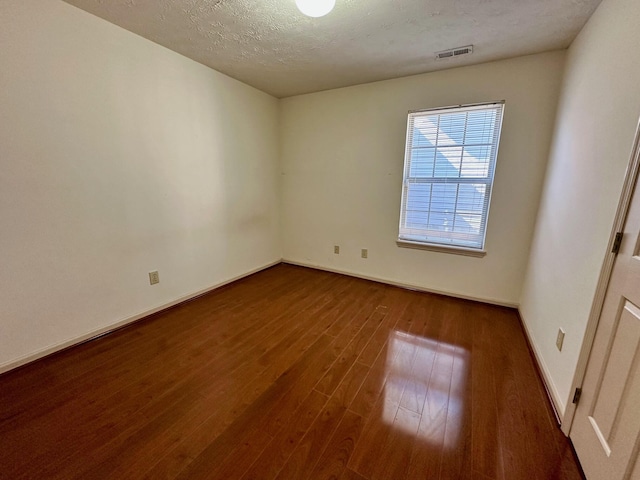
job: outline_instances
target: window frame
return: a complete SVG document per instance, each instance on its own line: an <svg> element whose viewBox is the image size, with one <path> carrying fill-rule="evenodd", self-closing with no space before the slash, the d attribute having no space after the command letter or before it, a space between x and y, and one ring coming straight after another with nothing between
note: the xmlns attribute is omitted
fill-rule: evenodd
<svg viewBox="0 0 640 480"><path fill-rule="evenodd" d="M407 129L405 143L405 151L398 237L396 242L398 246L402 247L479 257L486 256L486 239L491 199L504 116L505 100L470 104L465 104L434 108L409 111L407 117ZM485 144L493 147L487 168L490 173L485 177L424 177L410 176L414 129L412 128L414 119L424 116L487 109L490 108L497 110L498 117L491 138L496 139ZM425 240L406 238L408 234L403 235L403 230L407 230L406 226L408 198L408 183L443 184L485 184L487 198L483 205L481 220L482 229L480 247L444 242L427 241L428 232L425 228ZM465 234L451 232L450 240L455 241L452 237L464 238ZM437 152L439 145L433 145ZM457 191L456 196L456 202L459 194ZM461 148L465 146L463 141Z"/></svg>

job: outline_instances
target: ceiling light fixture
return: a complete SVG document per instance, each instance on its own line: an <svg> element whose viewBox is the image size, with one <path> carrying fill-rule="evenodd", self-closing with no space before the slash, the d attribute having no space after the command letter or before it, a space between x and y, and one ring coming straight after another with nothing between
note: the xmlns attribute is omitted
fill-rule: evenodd
<svg viewBox="0 0 640 480"><path fill-rule="evenodd" d="M300 11L304 14L311 17L321 17L328 14L334 8L335 4L335 0L295 0L297 6Z"/></svg>

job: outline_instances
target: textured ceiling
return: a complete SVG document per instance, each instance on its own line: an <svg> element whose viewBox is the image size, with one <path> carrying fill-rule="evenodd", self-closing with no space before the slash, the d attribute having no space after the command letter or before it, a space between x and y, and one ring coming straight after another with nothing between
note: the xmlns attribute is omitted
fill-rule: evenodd
<svg viewBox="0 0 640 480"><path fill-rule="evenodd" d="M415 74L568 47L601 0L337 0L335 10L325 17L313 19L300 14L293 0L65 0L69 3L277 97L282 97ZM434 52L469 44L474 44L474 53L468 56L435 61Z"/></svg>

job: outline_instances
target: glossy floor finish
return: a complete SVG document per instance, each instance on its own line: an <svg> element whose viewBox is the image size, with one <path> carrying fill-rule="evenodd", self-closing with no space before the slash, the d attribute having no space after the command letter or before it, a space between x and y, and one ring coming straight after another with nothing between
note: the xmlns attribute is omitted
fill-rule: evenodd
<svg viewBox="0 0 640 480"><path fill-rule="evenodd" d="M0 377L0 478L5 479L138 479L405 479L581 479L570 445L556 426L514 310L401 289L325 272L286 265L279 265L104 337L66 351Z"/></svg>

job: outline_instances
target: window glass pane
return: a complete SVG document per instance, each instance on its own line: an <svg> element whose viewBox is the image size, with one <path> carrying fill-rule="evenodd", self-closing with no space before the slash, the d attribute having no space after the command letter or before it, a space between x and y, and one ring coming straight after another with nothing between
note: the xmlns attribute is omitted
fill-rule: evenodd
<svg viewBox="0 0 640 480"><path fill-rule="evenodd" d="M494 131L496 124L496 112L494 111L484 110L486 111L479 111L469 112L466 140L467 144L484 144L492 142Z"/></svg>
<svg viewBox="0 0 640 480"><path fill-rule="evenodd" d="M455 232L471 234L476 235L480 234L481 222L481 215L473 215L455 214Z"/></svg>
<svg viewBox="0 0 640 480"><path fill-rule="evenodd" d="M453 213L455 210L457 194L457 184L434 184L432 187L432 195L430 207L431 214L437 213L442 214L449 213ZM436 224L441 220L435 220L430 218L430 224ZM440 216L439 218L445 218Z"/></svg>
<svg viewBox="0 0 640 480"><path fill-rule="evenodd" d="M411 155L411 160L409 176L412 177L430 177L433 175L434 159L436 152L436 148L413 148Z"/></svg>
<svg viewBox="0 0 640 480"><path fill-rule="evenodd" d="M460 213L481 215L484 207L486 192L486 185L482 184L463 184L459 186L458 201L456 211Z"/></svg>
<svg viewBox="0 0 640 480"><path fill-rule="evenodd" d="M437 151L435 163L435 170L433 176L439 178L455 178L460 176L461 163L462 159L463 149L462 147L454 146L455 147L438 148Z"/></svg>
<svg viewBox="0 0 640 480"><path fill-rule="evenodd" d="M417 118L414 120L413 137L412 143L414 147L431 147L436 145L438 132L437 117L427 117Z"/></svg>
<svg viewBox="0 0 640 480"><path fill-rule="evenodd" d="M451 211L450 213L432 210L430 216L428 225L428 229L438 231L446 232L452 230L453 224L454 215Z"/></svg>
<svg viewBox="0 0 640 480"><path fill-rule="evenodd" d="M478 177L485 178L489 176L490 155L492 150L490 146L466 146L462 156L461 177Z"/></svg>
<svg viewBox="0 0 640 480"><path fill-rule="evenodd" d="M407 190L407 202L405 224L407 228L426 228L429 208L431 189L431 184L409 184Z"/></svg>
<svg viewBox="0 0 640 480"><path fill-rule="evenodd" d="M465 126L467 115L466 113L449 113L441 116L439 126L439 145L458 145L464 143Z"/></svg>

